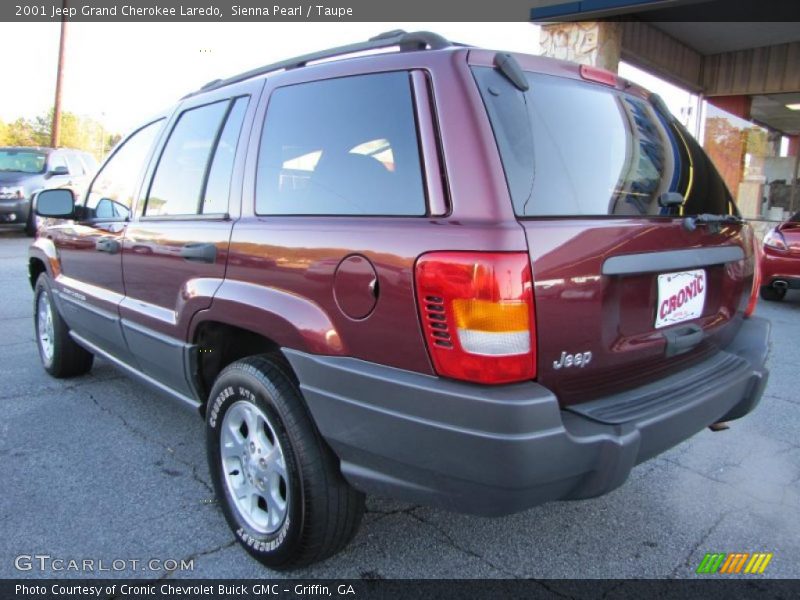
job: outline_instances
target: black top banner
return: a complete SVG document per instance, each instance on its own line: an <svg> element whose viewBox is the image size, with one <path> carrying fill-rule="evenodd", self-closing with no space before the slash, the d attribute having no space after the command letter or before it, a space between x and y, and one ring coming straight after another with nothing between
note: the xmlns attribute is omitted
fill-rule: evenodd
<svg viewBox="0 0 800 600"><path fill-rule="evenodd" d="M681 0L500 0L326 0L3 0L0 4L0 21L98 21L133 22L142 21L209 22L224 21L293 22L312 21L335 22L412 21L441 22L495 22L565 20L591 20L601 18L612 18L620 20L683 21L800 21L800 1L791 0L700 0L688 4Z"/></svg>

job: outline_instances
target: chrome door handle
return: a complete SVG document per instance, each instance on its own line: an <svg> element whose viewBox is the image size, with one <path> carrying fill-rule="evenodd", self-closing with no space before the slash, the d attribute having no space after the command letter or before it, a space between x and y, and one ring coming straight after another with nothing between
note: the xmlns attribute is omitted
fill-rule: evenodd
<svg viewBox="0 0 800 600"><path fill-rule="evenodd" d="M188 243L181 248L180 254L186 261L213 263L216 261L216 245L211 243Z"/></svg>
<svg viewBox="0 0 800 600"><path fill-rule="evenodd" d="M97 240L95 244L95 248L97 251L104 252L111 254L115 254L119 252L120 248L120 244L117 240L109 238L102 238Z"/></svg>

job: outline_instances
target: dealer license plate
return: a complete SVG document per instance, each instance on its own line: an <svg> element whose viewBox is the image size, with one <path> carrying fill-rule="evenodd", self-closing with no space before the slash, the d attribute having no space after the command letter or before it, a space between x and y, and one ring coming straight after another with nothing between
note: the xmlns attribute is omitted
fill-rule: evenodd
<svg viewBox="0 0 800 600"><path fill-rule="evenodd" d="M674 273L662 274L658 275L658 300L656 306L655 328L660 328L697 318L702 315L706 294L706 274L704 269L694 270Z"/></svg>

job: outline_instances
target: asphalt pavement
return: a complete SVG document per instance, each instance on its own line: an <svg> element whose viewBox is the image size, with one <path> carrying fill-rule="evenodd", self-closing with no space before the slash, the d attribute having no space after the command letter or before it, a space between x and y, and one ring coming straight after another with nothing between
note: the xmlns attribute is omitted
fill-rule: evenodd
<svg viewBox="0 0 800 600"><path fill-rule="evenodd" d="M772 321L771 379L758 410L723 432L704 432L635 469L626 485L605 496L593 500L552 503L501 519L476 518L370 496L361 529L348 549L325 562L293 573L272 573L248 556L235 542L214 500L206 464L202 421L196 413L132 381L101 359L89 375L69 380L53 380L42 370L33 337L32 294L27 278L27 238L9 229L0 231L0 513L0 577L92 576L273 578L285 576L323 578L606 578L695 577L695 570L706 552L773 552L773 557L763 577L800 578L800 398L797 375L800 359L800 292L790 292L784 303L760 303L756 313ZM69 560L91 560L94 570L74 571ZM173 570L171 560L192 562L193 570Z"/></svg>

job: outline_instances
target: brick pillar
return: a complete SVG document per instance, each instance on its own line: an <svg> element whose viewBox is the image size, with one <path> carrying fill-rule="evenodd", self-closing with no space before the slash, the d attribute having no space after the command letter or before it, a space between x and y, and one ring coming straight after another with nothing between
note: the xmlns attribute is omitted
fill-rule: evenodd
<svg viewBox="0 0 800 600"><path fill-rule="evenodd" d="M707 98L709 103L725 111L743 119L749 120L752 100L751 96L745 95L730 95L726 96L716 96Z"/></svg>
<svg viewBox="0 0 800 600"><path fill-rule="evenodd" d="M561 59L602 68L616 73L620 59L622 28L619 22L595 22L547 23L541 25L540 40L540 51L543 56Z"/></svg>
<svg viewBox="0 0 800 600"><path fill-rule="evenodd" d="M789 140L788 149L788 156L797 156L800 149L800 135L795 135L791 136L788 136Z"/></svg>

